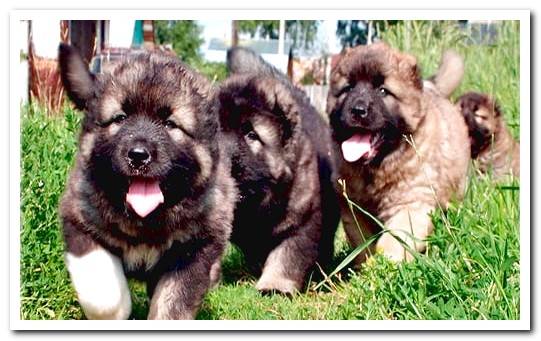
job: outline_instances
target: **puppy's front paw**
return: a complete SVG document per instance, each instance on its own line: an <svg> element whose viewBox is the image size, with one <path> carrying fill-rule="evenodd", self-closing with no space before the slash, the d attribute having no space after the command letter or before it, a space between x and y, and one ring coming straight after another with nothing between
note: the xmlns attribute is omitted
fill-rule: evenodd
<svg viewBox="0 0 541 341"><path fill-rule="evenodd" d="M392 235L390 233L386 233L379 239L376 245L376 252L382 254L389 259L393 261L399 262L406 261L410 261L414 259L413 255L407 250L401 242Z"/></svg>
<svg viewBox="0 0 541 341"><path fill-rule="evenodd" d="M221 265L220 261L215 262L211 267L210 274L210 287L211 289L217 287L221 279L222 275L221 269Z"/></svg>
<svg viewBox="0 0 541 341"><path fill-rule="evenodd" d="M124 275L122 265L119 259L103 249L98 249L80 257L66 252L66 262L73 284L78 296L79 301L87 318L90 319L110 320L117 319L127 319L131 312L131 297L126 279Z"/></svg>
<svg viewBox="0 0 541 341"><path fill-rule="evenodd" d="M277 292L288 295L291 295L300 289L300 284L290 279L286 278L282 276L267 276L263 274L258 281L255 288L264 293L268 293Z"/></svg>

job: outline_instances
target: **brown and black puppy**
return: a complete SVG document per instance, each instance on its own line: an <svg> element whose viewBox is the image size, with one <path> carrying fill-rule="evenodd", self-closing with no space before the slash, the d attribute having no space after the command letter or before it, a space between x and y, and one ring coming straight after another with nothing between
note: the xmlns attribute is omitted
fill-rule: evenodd
<svg viewBox="0 0 541 341"><path fill-rule="evenodd" d="M474 92L468 92L460 97L456 103L464 116L468 128L471 145L471 157L476 160L476 166L483 173L490 173L497 179L509 174L519 177L520 165L520 149L519 142L514 140L506 125L499 105L491 98L485 94Z"/></svg>
<svg viewBox="0 0 541 341"><path fill-rule="evenodd" d="M277 291L289 294L301 289L308 274L318 260L322 265L332 258L334 233L339 219L339 209L332 185L333 167L330 134L328 126L300 90L295 89L284 75L263 61L258 55L247 49L238 48L229 52L228 64L232 75L221 86L218 92L220 119L224 134L234 147L232 154L232 174L238 184L240 199L236 208L231 240L242 249L248 263L262 268L262 273L256 285L260 291Z"/></svg>
<svg viewBox="0 0 541 341"><path fill-rule="evenodd" d="M349 198L383 223L392 233L384 233L376 243L376 249L393 260L408 260L413 257L393 234L401 238L411 249L421 251L426 247L425 239L433 230L430 214L437 207L445 207L453 197L461 198L465 182L470 155L467 131L460 113L437 89L450 93L452 86L436 83L434 87L424 87L415 57L394 50L384 43L378 43L371 45L358 47L349 51L338 63L331 75L331 86L328 98L328 109L336 150L341 155L340 176L344 181ZM353 212L345 198L341 198L342 220L350 243L354 246L361 244L367 237L379 231L379 226L368 216L357 211ZM357 263L365 259L366 253L357 257ZM340 186L338 192L343 193Z"/></svg>
<svg viewBox="0 0 541 341"><path fill-rule="evenodd" d="M229 160L217 141L218 118L211 105L208 81L172 56L144 53L113 66L106 73L95 75L90 73L76 50L68 45L60 45L59 60L62 79L69 96L79 109L85 112L75 165L70 174L60 208L66 249L65 261L81 305L88 319L127 319L131 313L131 299L125 276L133 276L147 282L150 304L149 319L193 319L205 293L219 275L219 262L230 234L236 191L230 172Z"/></svg>

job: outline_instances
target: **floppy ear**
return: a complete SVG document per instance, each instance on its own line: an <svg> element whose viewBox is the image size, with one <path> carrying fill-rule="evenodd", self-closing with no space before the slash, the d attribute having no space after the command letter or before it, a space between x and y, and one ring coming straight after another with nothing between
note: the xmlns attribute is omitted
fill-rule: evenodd
<svg viewBox="0 0 541 341"><path fill-rule="evenodd" d="M399 71L404 79L409 80L410 84L418 89L423 89L423 84L420 69L414 56L403 53L396 54L399 59L398 63Z"/></svg>
<svg viewBox="0 0 541 341"><path fill-rule="evenodd" d="M493 98L489 98L489 104L491 104L493 110L495 115L493 116L497 117L502 116L502 112L501 107L497 101Z"/></svg>
<svg viewBox="0 0 541 341"><path fill-rule="evenodd" d="M300 108L293 94L292 88L276 79L271 77L268 77L257 84L259 91L263 96L267 106L274 115L284 124L283 129L283 136L284 140L287 139L294 134L294 132L300 129Z"/></svg>
<svg viewBox="0 0 541 341"><path fill-rule="evenodd" d="M89 72L88 67L77 50L72 46L65 44L60 44L59 49L59 55L58 59L59 63L61 77L63 85L66 89L69 97L74 103L78 109L83 110L87 108L87 102L93 94L94 80L95 79L94 75Z"/></svg>

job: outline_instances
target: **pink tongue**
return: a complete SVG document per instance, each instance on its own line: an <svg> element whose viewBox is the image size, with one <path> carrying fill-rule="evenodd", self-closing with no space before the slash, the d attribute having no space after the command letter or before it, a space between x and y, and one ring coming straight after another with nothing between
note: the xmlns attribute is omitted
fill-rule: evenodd
<svg viewBox="0 0 541 341"><path fill-rule="evenodd" d="M126 196L126 201L139 216L143 218L149 214L160 204L164 202L164 197L160 189L158 181L138 178L134 178L129 187L129 190Z"/></svg>
<svg viewBox="0 0 541 341"><path fill-rule="evenodd" d="M370 134L364 135L356 134L350 138L342 143L341 147L343 155L345 160L349 162L354 162L361 158L365 154L370 152L371 148L370 141Z"/></svg>

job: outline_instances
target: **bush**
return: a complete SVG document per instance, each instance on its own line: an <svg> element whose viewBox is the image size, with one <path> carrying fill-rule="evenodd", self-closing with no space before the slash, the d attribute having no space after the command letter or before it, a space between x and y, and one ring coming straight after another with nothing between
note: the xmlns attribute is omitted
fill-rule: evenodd
<svg viewBox="0 0 541 341"><path fill-rule="evenodd" d="M200 26L194 21L189 20L169 21L164 21L156 20L154 22L156 43L161 44L172 44L173 49L179 58L183 61L189 63L197 62L201 60L199 49L204 40L200 37L202 30Z"/></svg>
<svg viewBox="0 0 541 341"><path fill-rule="evenodd" d="M224 80L227 76L227 68L225 63L221 62L199 61L191 64L193 68L194 68L211 80L211 81L216 82L220 82Z"/></svg>

